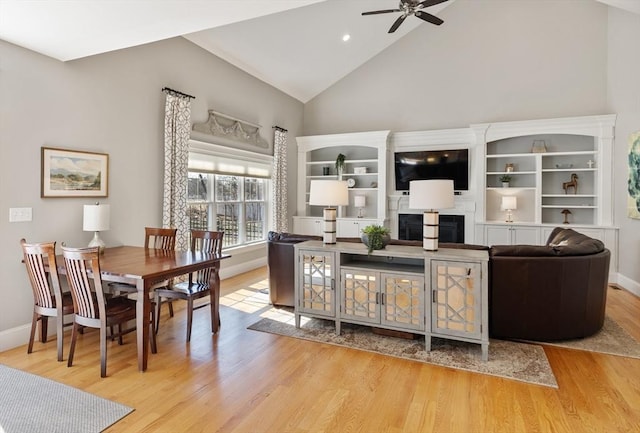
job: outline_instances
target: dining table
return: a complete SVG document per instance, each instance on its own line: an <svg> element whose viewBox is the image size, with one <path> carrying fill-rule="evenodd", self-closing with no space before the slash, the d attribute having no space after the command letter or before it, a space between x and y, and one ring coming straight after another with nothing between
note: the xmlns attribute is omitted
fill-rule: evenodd
<svg viewBox="0 0 640 433"><path fill-rule="evenodd" d="M219 264L221 260L232 257L228 254L221 254L196 251L164 250L134 246L119 246L104 248L104 253L100 254L100 267L101 279L106 282L115 282L135 285L137 289L136 312L136 326L138 367L139 371L147 370L149 347L149 332L151 307L150 290L153 285L177 277L208 268L216 268L216 272L211 272L210 282L211 292L211 300L210 304L212 333L217 333L220 325L219 306L220 291ZM59 273L65 274L64 261L60 255L57 260Z"/></svg>

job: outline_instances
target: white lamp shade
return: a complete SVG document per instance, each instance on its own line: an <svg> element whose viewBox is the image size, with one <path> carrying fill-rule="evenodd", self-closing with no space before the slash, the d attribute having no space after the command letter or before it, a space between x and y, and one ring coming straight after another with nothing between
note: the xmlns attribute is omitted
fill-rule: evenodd
<svg viewBox="0 0 640 433"><path fill-rule="evenodd" d="M97 204L95 205L84 205L83 222L83 231L102 231L109 230L110 210L110 205L101 205Z"/></svg>
<svg viewBox="0 0 640 433"><path fill-rule="evenodd" d="M345 206L349 204L348 195L348 187L346 181L330 180L311 180L310 185L309 205L336 206Z"/></svg>
<svg viewBox="0 0 640 433"><path fill-rule="evenodd" d="M516 210L517 208L517 198L514 196L503 196L501 200L501 210Z"/></svg>
<svg viewBox="0 0 640 433"><path fill-rule="evenodd" d="M366 205L366 196L354 196L354 206L357 207L365 207Z"/></svg>
<svg viewBox="0 0 640 433"><path fill-rule="evenodd" d="M410 182L409 199L409 208L416 209L445 209L455 207L454 196L454 184L453 180L431 179L433 180L418 180Z"/></svg>

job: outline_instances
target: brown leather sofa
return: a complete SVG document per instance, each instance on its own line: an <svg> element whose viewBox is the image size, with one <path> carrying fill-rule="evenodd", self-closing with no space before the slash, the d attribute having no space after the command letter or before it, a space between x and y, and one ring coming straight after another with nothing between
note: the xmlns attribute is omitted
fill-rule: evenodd
<svg viewBox="0 0 640 433"><path fill-rule="evenodd" d="M602 242L569 229L558 227L550 235L545 246L518 245L508 246L493 246L490 250L490 335L495 338L549 341L581 338L592 335L601 329L604 321L610 258L610 253Z"/></svg>

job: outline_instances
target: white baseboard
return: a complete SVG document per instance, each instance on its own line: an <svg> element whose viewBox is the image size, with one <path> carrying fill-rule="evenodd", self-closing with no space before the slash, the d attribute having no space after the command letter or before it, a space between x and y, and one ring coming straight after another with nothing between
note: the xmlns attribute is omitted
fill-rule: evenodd
<svg viewBox="0 0 640 433"><path fill-rule="evenodd" d="M640 297L640 283L633 280L619 273L618 272L616 280L612 282L632 293Z"/></svg>
<svg viewBox="0 0 640 433"><path fill-rule="evenodd" d="M0 333L0 352L14 348L28 343L31 326L31 322L27 324L23 325L2 331ZM55 332L55 326L53 326L54 330Z"/></svg>
<svg viewBox="0 0 640 433"><path fill-rule="evenodd" d="M267 257L261 257L250 261L246 262L235 265L234 266L226 267L223 265L220 270L220 278L223 279L229 278L267 265Z"/></svg>

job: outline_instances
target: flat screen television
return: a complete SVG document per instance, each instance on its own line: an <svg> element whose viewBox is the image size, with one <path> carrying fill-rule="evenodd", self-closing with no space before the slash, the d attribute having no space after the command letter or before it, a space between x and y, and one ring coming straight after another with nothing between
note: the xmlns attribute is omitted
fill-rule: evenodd
<svg viewBox="0 0 640 433"><path fill-rule="evenodd" d="M403 152L395 152L395 186L397 191L409 190L409 182L413 180L438 179L452 179L454 182L454 190L459 191L468 190L469 170L468 153L468 149L458 149L454 150L438 150Z"/></svg>

